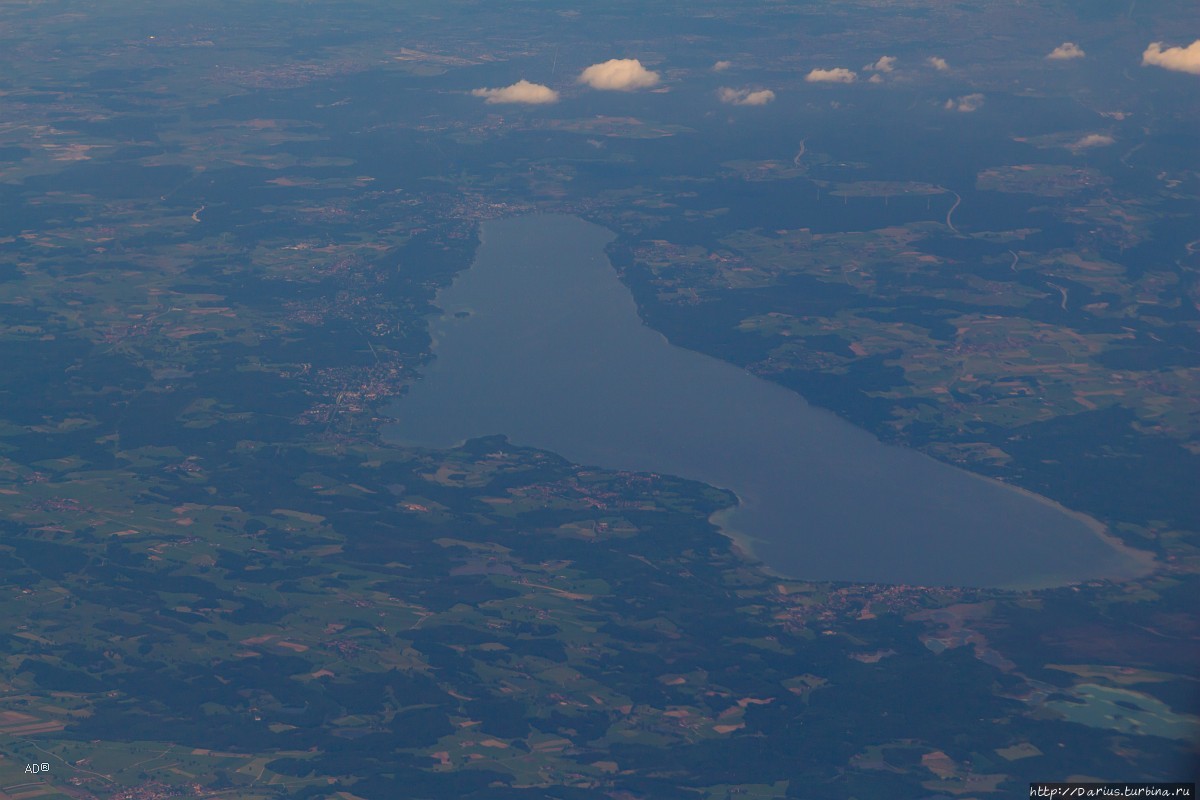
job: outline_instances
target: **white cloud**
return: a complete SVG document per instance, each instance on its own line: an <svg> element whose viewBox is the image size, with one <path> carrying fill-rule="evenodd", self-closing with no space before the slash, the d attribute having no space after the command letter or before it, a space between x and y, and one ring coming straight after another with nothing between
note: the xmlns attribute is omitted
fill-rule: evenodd
<svg viewBox="0 0 1200 800"><path fill-rule="evenodd" d="M1046 56L1047 59L1056 60L1066 60L1082 58L1086 55L1083 49L1073 42L1063 42Z"/></svg>
<svg viewBox="0 0 1200 800"><path fill-rule="evenodd" d="M1106 146L1113 144L1116 140L1112 136L1103 134L1093 133L1083 137L1069 146L1072 149L1081 149Z"/></svg>
<svg viewBox="0 0 1200 800"><path fill-rule="evenodd" d="M845 83L854 82L857 77L856 73L851 70L841 67L830 69L814 69L804 78L808 82L822 82Z"/></svg>
<svg viewBox="0 0 1200 800"><path fill-rule="evenodd" d="M885 55L879 58L875 63L864 66L863 69L867 71L873 71L885 73L890 73L894 71L897 58Z"/></svg>
<svg viewBox="0 0 1200 800"><path fill-rule="evenodd" d="M715 62L711 69L715 72L722 72L727 70L732 67L732 62L725 60Z"/></svg>
<svg viewBox="0 0 1200 800"><path fill-rule="evenodd" d="M628 91L655 86L659 83L659 74L646 69L637 59L613 59L587 67L579 76L578 82L600 90Z"/></svg>
<svg viewBox="0 0 1200 800"><path fill-rule="evenodd" d="M950 68L948 62L943 58L934 56L927 59L926 62L935 69L939 71L948 71Z"/></svg>
<svg viewBox="0 0 1200 800"><path fill-rule="evenodd" d="M1200 75L1200 38L1185 47L1164 47L1162 42L1156 42L1149 45L1143 54L1142 66L1158 66L1168 70Z"/></svg>
<svg viewBox="0 0 1200 800"><path fill-rule="evenodd" d="M967 113L976 112L984 103L984 95L979 93L973 93L956 98L948 99L944 105L944 109Z"/></svg>
<svg viewBox="0 0 1200 800"><path fill-rule="evenodd" d="M753 91L742 89L735 89L727 87L721 87L717 93L722 102L734 105L745 106L759 106L768 104L775 99L775 93L768 89Z"/></svg>
<svg viewBox="0 0 1200 800"><path fill-rule="evenodd" d="M876 84L883 83L884 80L880 74L873 74L868 80L869 83Z"/></svg>
<svg viewBox="0 0 1200 800"><path fill-rule="evenodd" d="M559 98L558 93L546 86L530 82L524 79L504 88L482 88L476 89L471 92L473 96L486 98L486 102L490 104L546 104L556 102Z"/></svg>

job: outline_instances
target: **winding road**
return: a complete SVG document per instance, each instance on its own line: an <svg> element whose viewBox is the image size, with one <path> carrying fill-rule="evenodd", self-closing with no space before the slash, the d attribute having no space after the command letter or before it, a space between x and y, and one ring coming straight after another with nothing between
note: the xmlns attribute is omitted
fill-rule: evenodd
<svg viewBox="0 0 1200 800"><path fill-rule="evenodd" d="M1067 289L1059 285L1047 282L1047 285L1057 290L1061 293L1061 301L1060 305L1063 311L1068 310L1068 293Z"/></svg>
<svg viewBox="0 0 1200 800"><path fill-rule="evenodd" d="M954 204L948 211L946 215L945 224L950 230L956 234L960 233L957 228L956 229L952 223L952 215L962 202L962 198L957 192L953 192L956 199Z"/></svg>
<svg viewBox="0 0 1200 800"><path fill-rule="evenodd" d="M800 146L799 150L793 159L794 166L800 166L800 161L806 152L806 139L802 139L800 142Z"/></svg>

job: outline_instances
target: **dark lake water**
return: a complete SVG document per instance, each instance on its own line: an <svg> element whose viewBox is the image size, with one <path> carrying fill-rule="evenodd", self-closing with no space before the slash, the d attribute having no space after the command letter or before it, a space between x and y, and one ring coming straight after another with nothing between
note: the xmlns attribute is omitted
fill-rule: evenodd
<svg viewBox="0 0 1200 800"><path fill-rule="evenodd" d="M570 216L528 216L485 222L475 264L437 297L443 314L431 320L437 358L417 384L388 410L397 422L386 431L390 441L444 448L478 436L504 433L512 442L553 451L575 462L618 469L676 474L735 491L741 503L719 523L775 572L798 578L934 585L1041 587L1100 577L1126 577L1143 571L1138 562L1097 535L1094 523L1038 497L936 461L914 451L882 444L872 435L806 403L799 395L724 362L669 344L663 336L642 324L631 296L610 266L603 248L613 237L607 230Z"/></svg>

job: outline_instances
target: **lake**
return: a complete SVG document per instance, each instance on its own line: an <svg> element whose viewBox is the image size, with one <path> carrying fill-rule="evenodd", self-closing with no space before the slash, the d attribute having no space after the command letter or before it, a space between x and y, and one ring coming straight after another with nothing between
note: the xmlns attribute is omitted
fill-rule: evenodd
<svg viewBox="0 0 1200 800"><path fill-rule="evenodd" d="M640 321L634 301L604 255L612 233L572 216L534 215L484 222L476 262L436 298L443 313L430 320L436 359L409 392L390 406L389 441L443 449L481 435L504 434L514 443L552 451L578 463L614 469L666 473L702 481L736 492L740 505L717 520L724 531L776 573L802 579L1033 589L1101 577L1128 577L1146 572L1143 563L1102 536L1100 524L1037 496L880 441L871 434L809 404L797 394L725 362L675 346Z"/></svg>

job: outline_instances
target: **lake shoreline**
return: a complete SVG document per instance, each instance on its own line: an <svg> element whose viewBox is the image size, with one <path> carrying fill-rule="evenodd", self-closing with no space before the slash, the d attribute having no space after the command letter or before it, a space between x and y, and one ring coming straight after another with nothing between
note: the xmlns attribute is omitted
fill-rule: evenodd
<svg viewBox="0 0 1200 800"><path fill-rule="evenodd" d="M830 582L1035 589L1141 576L1155 568L1153 555L1126 546L1099 521L1020 487L942 462L919 451L887 444L826 409L811 405L796 391L753 375L739 366L676 346L642 321L630 290L620 281L604 250L613 232L571 215L517 215L481 223L475 261L438 294L429 326L435 358L390 410L396 421L385 435L400 443L441 448L485 435L504 434L514 444L552 452L570 461L606 469L676 475L732 492L739 502L708 517L743 558L784 579Z"/></svg>

